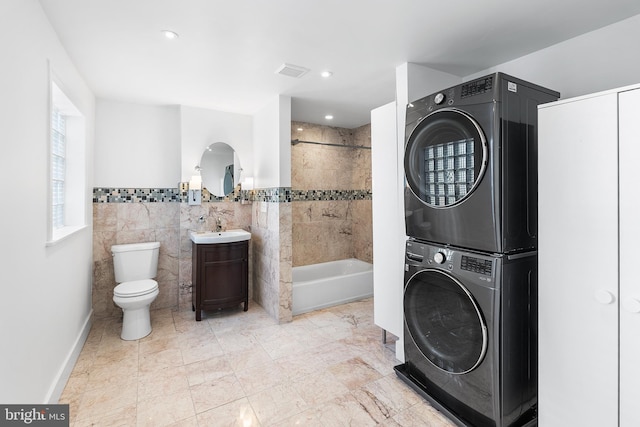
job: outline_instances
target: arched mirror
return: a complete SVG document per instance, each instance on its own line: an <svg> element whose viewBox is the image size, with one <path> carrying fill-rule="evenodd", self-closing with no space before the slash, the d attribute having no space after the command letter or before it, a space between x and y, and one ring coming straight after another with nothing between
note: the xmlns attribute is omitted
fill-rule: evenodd
<svg viewBox="0 0 640 427"><path fill-rule="evenodd" d="M202 179L202 184L213 196L223 197L232 192L236 185L240 180L240 172L241 170L239 160L233 148L223 142L216 142L209 145L203 154L200 163L200 171Z"/></svg>

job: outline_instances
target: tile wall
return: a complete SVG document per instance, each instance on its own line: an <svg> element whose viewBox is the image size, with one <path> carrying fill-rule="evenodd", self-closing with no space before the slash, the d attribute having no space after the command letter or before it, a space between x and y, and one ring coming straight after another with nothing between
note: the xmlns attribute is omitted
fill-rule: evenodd
<svg viewBox="0 0 640 427"><path fill-rule="evenodd" d="M110 247L115 244L157 241L161 242L157 277L160 293L152 305L152 309L163 308L174 308L191 305L191 242L188 235L189 230L214 229L216 218L220 217L224 228L240 228L251 230L251 203L242 204L237 193L233 198L221 199L193 207L181 201L186 200L186 188L166 189L115 189L95 188L93 199L93 308L95 317L121 316L121 309L112 302L115 281ZM207 194L205 200L212 200ZM198 221L201 215L205 221Z"/></svg>
<svg viewBox="0 0 640 427"><path fill-rule="evenodd" d="M225 229L241 228L252 232L250 251L250 297L281 323L291 321L292 267L353 257L372 263L371 176L371 149L338 147L309 144L292 145L292 188L259 189L252 193L237 191L227 198L217 198L204 191L202 205L190 206L185 202L187 186L183 183L176 189L136 189L94 188L93 207L94 240L93 305L95 317L121 316L121 311L112 300L115 283L110 249L111 245L148 241L161 241L158 278L160 293L151 308L189 307L191 303L191 242L188 235L189 230L213 229L219 216ZM370 147L370 124L353 130L295 122L291 124L293 139Z"/></svg>
<svg viewBox="0 0 640 427"><path fill-rule="evenodd" d="M253 203L252 241L254 254L254 291L253 298L259 304L273 317L281 323L292 321L292 225L292 203L285 201L279 203L274 201L258 200Z"/></svg>
<svg viewBox="0 0 640 427"><path fill-rule="evenodd" d="M291 131L293 140L329 143L367 148L353 148L301 143L292 146L292 223L293 267L348 258L356 258L372 263L371 162L370 124L354 129L347 129L293 121Z"/></svg>

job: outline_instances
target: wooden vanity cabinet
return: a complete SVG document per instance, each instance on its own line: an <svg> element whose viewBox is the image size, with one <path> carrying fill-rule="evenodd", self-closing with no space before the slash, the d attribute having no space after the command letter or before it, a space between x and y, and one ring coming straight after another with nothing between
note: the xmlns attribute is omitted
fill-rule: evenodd
<svg viewBox="0 0 640 427"><path fill-rule="evenodd" d="M248 248L249 240L237 242L210 244L192 244L192 308L195 312L195 320L200 322L202 310L212 310L236 306L244 302L244 311L248 311Z"/></svg>

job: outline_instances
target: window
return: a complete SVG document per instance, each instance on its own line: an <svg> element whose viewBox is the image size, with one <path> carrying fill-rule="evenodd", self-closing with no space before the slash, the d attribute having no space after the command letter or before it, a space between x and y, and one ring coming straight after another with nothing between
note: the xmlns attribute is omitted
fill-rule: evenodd
<svg viewBox="0 0 640 427"><path fill-rule="evenodd" d="M54 244L86 226L86 181L85 130L85 121L84 117L56 82L51 80L51 89L50 139L49 143L50 163L48 244Z"/></svg>
<svg viewBox="0 0 640 427"><path fill-rule="evenodd" d="M51 215L52 227L54 231L65 226L64 216L65 210L65 177L66 165L65 167L66 155L65 126L65 118L55 106L52 113L51 138Z"/></svg>

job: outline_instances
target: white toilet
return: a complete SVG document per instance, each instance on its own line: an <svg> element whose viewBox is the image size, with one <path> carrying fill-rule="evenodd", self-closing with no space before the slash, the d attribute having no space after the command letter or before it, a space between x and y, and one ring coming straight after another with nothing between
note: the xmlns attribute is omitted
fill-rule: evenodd
<svg viewBox="0 0 640 427"><path fill-rule="evenodd" d="M123 325L121 335L122 340L136 340L147 336L151 331L150 314L149 309L151 304L159 294L158 283L152 279L156 277L160 242L150 242L142 243L115 245L111 247L114 264L115 280L118 284L114 289L113 302L123 310Z"/></svg>

